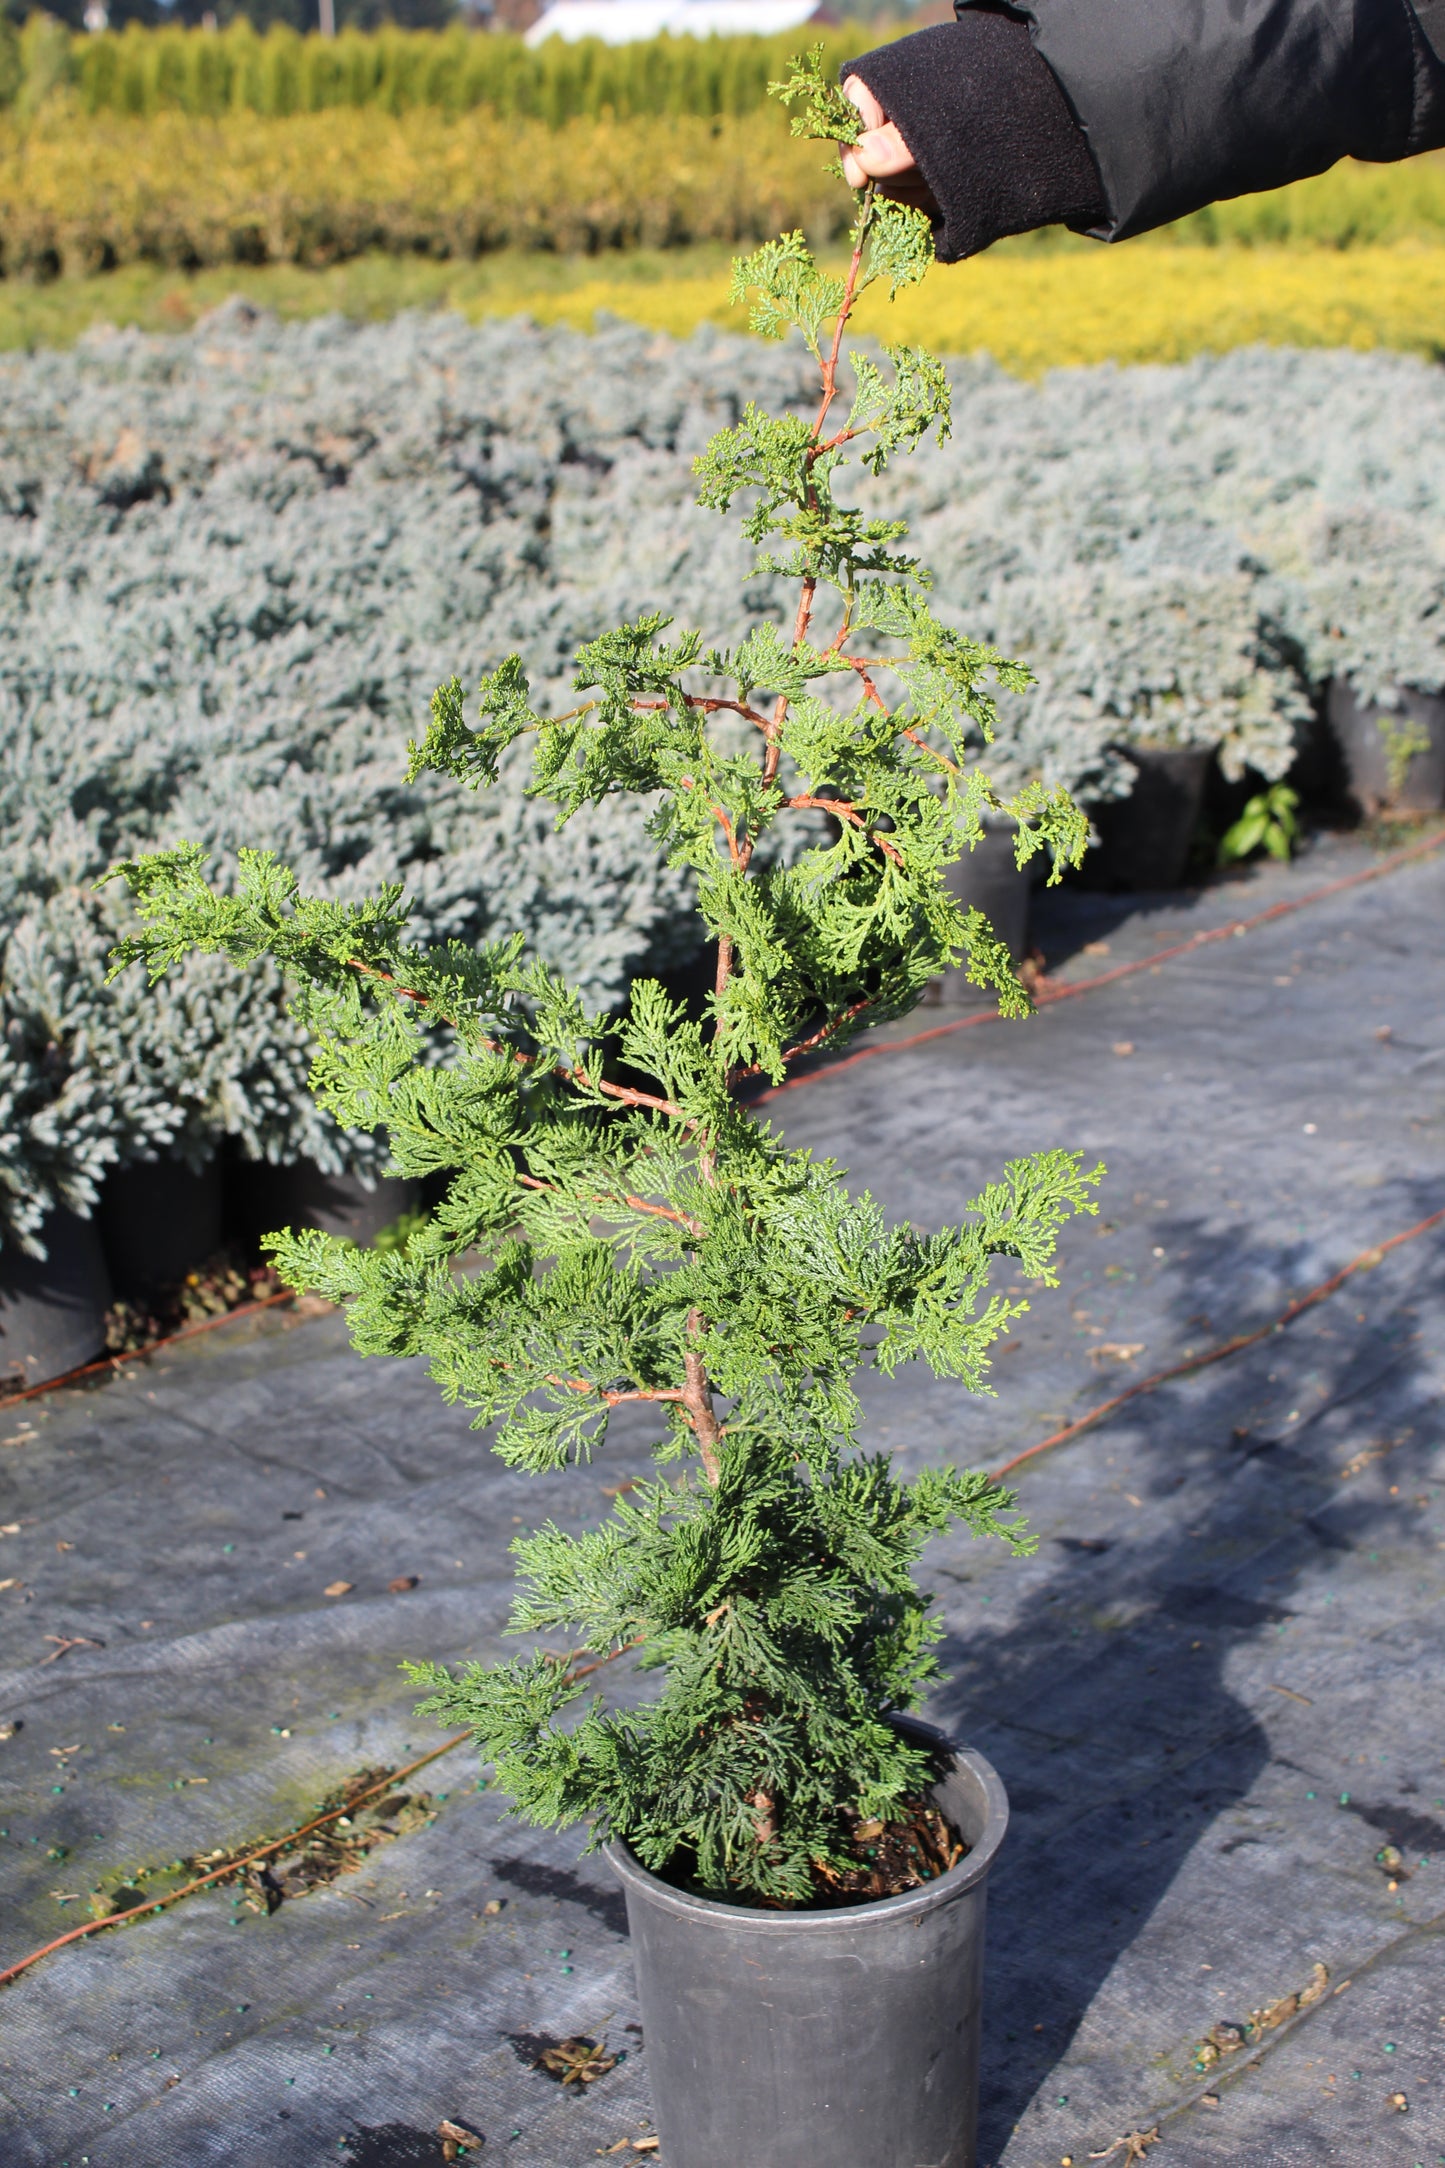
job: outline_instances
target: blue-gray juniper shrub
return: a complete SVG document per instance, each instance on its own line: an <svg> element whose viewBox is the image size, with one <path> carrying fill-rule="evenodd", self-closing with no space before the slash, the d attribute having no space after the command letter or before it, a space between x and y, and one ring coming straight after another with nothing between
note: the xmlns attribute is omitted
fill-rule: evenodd
<svg viewBox="0 0 1445 2168"><path fill-rule="evenodd" d="M925 1544L954 1521L1028 1552L1011 1493L985 1475L943 1467L900 1482L887 1455L859 1449L856 1373L919 1361L970 1391L984 1391L989 1346L1024 1305L987 1292L992 1258L1047 1284L1060 1223L1093 1207L1078 1154L1051 1150L1011 1162L958 1226L923 1235L846 1189L837 1166L785 1145L748 1106L749 1088L910 1009L941 967L960 960L1011 1016L1030 1006L1001 941L947 894L945 871L1000 816L1016 823L1018 856L1078 862L1087 824L1061 789L996 794L976 758L992 727L988 683L1024 689L1026 670L937 622L899 524L866 517L833 493L850 452L874 471L949 423L946 378L927 353L851 354L851 403L837 381L850 311L868 285L918 280L932 256L926 221L870 193L859 200L847 276L820 270L797 234L759 248L734 271L762 335L802 332L822 378L813 422L750 409L697 460L701 502L725 513L742 498L746 533L799 588L792 627L761 621L728 653L653 615L596 638L577 655L577 707L541 716L515 656L484 678L474 721L456 679L441 687L413 764L486 789L515 741L534 740L533 791L569 816L614 794L640 794L667 863L692 873L717 972L700 1018L653 980L636 981L625 1017L595 1013L515 937L483 947L411 945L399 887L360 904L308 897L268 853L246 853L234 895L207 885L203 853L185 845L122 866L144 928L117 953L159 975L190 950L282 966L316 1050L311 1088L341 1124L384 1132L398 1173L448 1180L433 1220L402 1250L366 1251L312 1230L271 1239L284 1278L343 1304L362 1353L425 1356L445 1394L472 1409L507 1464L540 1473L600 1451L614 1406L652 1402L659 1418L658 1479L631 1487L596 1531L575 1537L550 1524L514 1543L521 1578L511 1628L604 1655L632 1646L663 1683L642 1709L572 1708L586 1690L564 1659L540 1652L497 1667L409 1666L438 1717L467 1725L521 1815L625 1838L642 1861L736 1902L807 1902L824 1871L857 1864L848 1836L855 1819L891 1818L928 1778L929 1759L892 1725L935 1679L938 1626L912 1576ZM784 87L804 133L845 136L857 121L810 58ZM776 822L816 824L800 852L758 849Z"/></svg>

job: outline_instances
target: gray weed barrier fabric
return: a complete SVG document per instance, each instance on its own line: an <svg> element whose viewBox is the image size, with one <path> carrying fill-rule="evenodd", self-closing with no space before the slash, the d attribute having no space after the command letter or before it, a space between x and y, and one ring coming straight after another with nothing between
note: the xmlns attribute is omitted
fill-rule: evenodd
<svg viewBox="0 0 1445 2168"><path fill-rule="evenodd" d="M1444 1233L1405 1245L1251 1352L1142 1398L1020 1476L1040 1550L1023 1564L958 1536L931 1554L950 1674L930 1713L984 1750L1008 1784L1014 1823L991 1889L982 2162L1036 2168L1159 2127L1161 2160L1189 2168L1433 2168L1445 2152ZM77 1923L89 1893L183 1856L284 1832L356 1770L407 1761L437 1741L411 1714L398 1658L498 1654L517 1528L591 1523L646 1461L646 1424L618 1425L596 1466L539 1480L505 1470L416 1368L354 1358L337 1317L230 1326L91 1392L63 1392L0 1418L0 1717L2 1965ZM1272 1316L1347 1260L1445 1205L1445 855L1015 1024L968 1028L821 1075L772 1102L790 1137L834 1153L894 1211L929 1227L954 1215L1003 1155L1062 1142L1108 1160L1101 1216L1066 1232L1061 1290L1042 1294L998 1359L993 1402L924 1380L875 1395L869 1427L905 1459L998 1465L1132 1379ZM256 1915L219 1890L57 1953L0 1994L0 2152L9 2168L308 2168L438 2161L443 2118L521 2168L576 2168L649 2135L649 2103L620 1894L577 1839L511 1825L463 1749L418 1776L436 1813L337 1880ZM1339 843L1184 901L1051 900L1039 928L1054 969L1083 975L1367 865L1363 846ZM581 2035L624 2057L591 2086L562 2088L535 2065L547 2046ZM1250 2018L1321 1984L1324 1990L1256 2036Z"/></svg>

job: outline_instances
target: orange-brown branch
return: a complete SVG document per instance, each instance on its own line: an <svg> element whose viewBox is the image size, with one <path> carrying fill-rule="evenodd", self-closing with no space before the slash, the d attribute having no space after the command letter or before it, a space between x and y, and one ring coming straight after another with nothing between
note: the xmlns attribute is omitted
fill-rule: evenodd
<svg viewBox="0 0 1445 2168"><path fill-rule="evenodd" d="M683 1109L672 1101L603 1079L595 1078L579 1066L571 1070L559 1063L557 1073L565 1080L583 1089L593 1091L627 1105L650 1109L664 1114L690 1128L694 1125ZM349 967L394 986L398 992L424 1006L435 1006L431 998L404 986L391 974L353 958L346 961ZM513 1060L522 1065L530 1065L536 1058L521 1051L504 1049L500 1042L488 1039L481 1042L491 1051L511 1051Z"/></svg>
<svg viewBox="0 0 1445 2168"><path fill-rule="evenodd" d="M718 1449L723 1431L713 1407L711 1390L701 1345L708 1327L699 1310L689 1311L687 1322L688 1343L684 1360L686 1385L680 1397L697 1442L707 1480L715 1487L720 1480L721 1464Z"/></svg>
<svg viewBox="0 0 1445 2168"><path fill-rule="evenodd" d="M792 809L818 809L850 822L853 826L864 827L866 818L852 801L844 801L805 792L783 800L784 807Z"/></svg>
<svg viewBox="0 0 1445 2168"><path fill-rule="evenodd" d="M863 997L823 1025L814 1033L785 1051L782 1056L783 1063L787 1064L814 1049L871 1006L871 1001Z"/></svg>
<svg viewBox="0 0 1445 2168"><path fill-rule="evenodd" d="M706 1227L694 1218L673 1208L647 1200L632 1193L617 1191L590 1196L586 1201L590 1205L603 1208L621 1203L636 1212L665 1219L677 1224L699 1239L707 1235ZM515 1176L519 1185L541 1193L562 1195L555 1184L535 1176L520 1172Z"/></svg>
<svg viewBox="0 0 1445 2168"><path fill-rule="evenodd" d="M961 768L949 757L927 743L913 728L904 726L901 730L901 734L919 749L938 762L947 770L955 775L963 773Z"/></svg>
<svg viewBox="0 0 1445 2168"><path fill-rule="evenodd" d="M839 660L855 670L861 679L866 697L885 715L890 712L870 673L873 665L860 658L840 654Z"/></svg>
<svg viewBox="0 0 1445 2168"><path fill-rule="evenodd" d="M682 1389L605 1389L586 1379L566 1378L558 1374L547 1374L546 1382L579 1393L594 1395L610 1407L627 1402L681 1402L685 1397Z"/></svg>
<svg viewBox="0 0 1445 2168"><path fill-rule="evenodd" d="M837 370L844 333L857 295L873 193L871 182L862 199L858 232L827 357L822 363L822 396L805 453L808 475L805 497L810 509L817 508L817 493L811 471L825 448L822 431L837 391ZM781 734L789 703L787 694L779 693L763 726L766 742L760 775L765 788L775 784L781 757ZM816 597L816 579L810 576L803 577L794 624L792 645L796 648L807 638ZM715 980L715 998L720 1004L735 967L735 949L730 935L720 935ZM755 839L748 834L737 847L732 860L737 870L746 874L751 862ZM719 1016L714 1035L721 1033L722 1024Z"/></svg>
<svg viewBox="0 0 1445 2168"><path fill-rule="evenodd" d="M690 1130L695 1124L674 1101L628 1087L615 1084L605 1079L594 1079L580 1066L572 1070L561 1069L559 1073L582 1089L595 1091L620 1103L659 1112L682 1123Z"/></svg>
<svg viewBox="0 0 1445 2168"><path fill-rule="evenodd" d="M706 696L682 694L683 704L693 710L708 713L724 711L735 713L765 730L767 726L767 718L745 702L721 696ZM629 703L633 713L661 712L668 709L672 703L664 698L649 699L635 698Z"/></svg>
<svg viewBox="0 0 1445 2168"><path fill-rule="evenodd" d="M862 998L829 1020L809 1036L784 1051L780 1059L785 1067L822 1044L853 1019L871 1006L869 998ZM731 1081L737 1081L763 1073L761 1064L753 1063L731 1071Z"/></svg>

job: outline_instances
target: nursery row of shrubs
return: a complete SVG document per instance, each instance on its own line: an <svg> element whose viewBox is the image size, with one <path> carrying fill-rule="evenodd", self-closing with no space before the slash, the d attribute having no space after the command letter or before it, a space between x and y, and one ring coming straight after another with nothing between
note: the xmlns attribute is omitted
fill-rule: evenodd
<svg viewBox="0 0 1445 2168"><path fill-rule="evenodd" d="M193 960L150 996L133 973L105 987L106 953L127 919L117 890L92 885L116 858L185 836L233 863L237 843L265 837L310 884L347 896L395 879L417 896L419 933L468 941L515 926L601 1003L620 1000L638 969L686 966L675 929L691 925L634 812L607 806L563 830L513 782L481 802L438 778L404 784L405 751L435 683L457 671L466 683L516 648L552 702L566 701L574 649L604 626L661 606L718 640L737 634L715 598L741 592L784 614L783 589L749 574L746 547L692 501L691 455L750 398L803 405L803 356L703 330L685 347L620 325L597 335L412 315L385 326L282 325L233 304L181 339L95 334L71 353L0 362L7 427L0 474L0 990L0 1210L10 1237L35 1242L54 1203L88 1210L109 1167L153 1155L204 1158L226 1136L246 1155L374 1167L376 1148L322 1123L303 1084L308 1053L275 980ZM912 526L944 616L1031 662L1039 687L1005 703L994 769L1008 783L1039 774L1099 804L1131 788L1130 742L1216 747L1230 775L1284 776L1331 677L1374 693L1445 682L1441 558L1445 529L1445 383L1403 357L1256 351L1171 370L1072 372L1029 386L978 360L954 365L956 434L945 450L876 492Z"/></svg>
<svg viewBox="0 0 1445 2168"><path fill-rule="evenodd" d="M516 35L470 31L344 30L337 38L305 37L279 23L260 36L243 16L220 32L172 27L75 36L49 18L35 14L22 32L0 16L0 102L32 111L59 90L70 90L82 113L148 116L167 111L214 117L238 111L279 118L336 107L376 107L395 115L421 108L452 116L482 110L506 119L531 118L557 128L578 117L742 117L768 107L767 87L799 44L797 31L774 36L662 37L620 45L552 38L533 51ZM854 25L812 31L834 67L878 39L878 32Z"/></svg>
<svg viewBox="0 0 1445 2168"><path fill-rule="evenodd" d="M108 118L78 127L57 114L25 129L0 119L0 275L46 279L145 261L176 269L277 262L316 266L377 251L465 261L504 247L572 253L758 239L782 226L803 229L818 242L841 238L845 210L813 147L743 120L676 119L662 148L644 120L579 120L564 132L478 113L448 121L363 108L272 120L243 115L198 122L170 113L145 123ZM1199 257L1091 247L1084 253L1014 261L1005 255L935 277L907 302L908 336L929 335L936 345L1020 353L1030 369L1114 350L1165 357L1261 335L1323 343L1397 344L1430 352L1438 332L1438 257L1404 249ZM1354 190L1358 168L1300 187Z"/></svg>
<svg viewBox="0 0 1445 2168"><path fill-rule="evenodd" d="M560 131L537 119L507 120L486 109L449 118L419 109L396 115L372 105L273 119L242 112L204 120L167 110L146 121L107 115L85 122L59 107L28 123L0 114L0 276L46 279L147 262L182 270L229 264L324 264L374 251L467 261L505 246L567 253L759 240L781 227L804 229L817 245L842 238L848 207L816 152L769 121L678 115L660 140L655 123L639 118L579 118ZM1113 339L1131 354L1228 345L1230 329L1334 341L1430 346L1439 332L1435 251L1303 249L1288 258L1210 255L1207 278L1229 264L1228 287L1202 308L1190 290L1198 254L1167 256L1149 244L1014 262L1005 255L932 278L911 309L926 308L934 344L976 345L970 317L997 280L1015 272L993 340L1009 344L1037 319L1030 349L1060 364ZM1282 227L1364 238L1390 226L1392 199L1415 195L1445 232L1445 167L1420 161L1396 174L1351 167L1253 203L1261 235L1272 206Z"/></svg>
<svg viewBox="0 0 1445 2168"><path fill-rule="evenodd" d="M0 126L0 273L33 277L93 272L140 260L186 269L216 264L286 262L315 265L378 250L465 259L507 246L568 252L757 240L785 225L828 239L846 227L848 203L824 173L815 148L745 122L680 118L670 125L665 156L649 123L581 120L563 134L536 122L507 122L483 111L445 124L422 112L396 118L371 109L334 111L277 122L245 115L200 124L170 113L147 123L108 120L77 129L58 119L28 131Z"/></svg>
<svg viewBox="0 0 1445 2168"><path fill-rule="evenodd" d="M799 41L797 31L777 37L665 37L619 46L549 39L534 51L508 33L349 30L328 40L276 25L260 36L243 17L218 33L174 27L78 37L39 11L20 29L0 15L0 111L11 122L6 195L34 193L65 221L77 216L84 196L146 197L171 234L188 236L177 262L232 260L191 239L185 204L200 185L211 208L195 231L214 223L216 194L205 175L217 161L244 166L243 192L265 189L272 211L259 222L269 254L285 254L277 208L320 203L346 245L442 248L453 254L494 243L456 236L435 214L423 171L433 161L469 164L493 201L511 202L518 190L497 167L543 165L537 213L528 228L508 216L505 231L536 233L544 246L595 246L637 227L607 210L626 159L647 175L630 190L670 209L648 226L673 238L759 231L755 198L773 191L781 219L826 236L842 215L818 188L818 154L792 142L767 88ZM1434 153L1393 166L1342 164L1328 173L1280 190L1214 205L1163 231L1178 244L1352 247L1445 235L1445 160ZM311 132L293 152L284 132L166 133L158 156L116 121L304 120L326 113L372 125ZM732 228L698 222L694 168L705 157L721 194L736 197L743 158L766 169ZM602 214L567 237L545 205L560 170L575 197L604 199ZM636 122L646 134L580 135L562 167L533 134L601 122ZM829 68L886 32L846 25L818 30ZM409 229L375 207L421 187L426 208ZM405 170L392 166L384 120L414 116ZM451 125L470 116L527 128L520 141L489 132L457 133ZM750 123L721 133L712 152L705 131L677 128L688 121ZM242 230L255 229L254 203L224 200ZM115 261L158 252L105 236ZM4 268L27 268L33 256L9 246ZM133 160L147 176L139 192L126 178ZM24 165L15 166L19 146L39 126ZM55 205L57 173L74 200ZM319 163L332 170L302 185L301 176ZM380 179L366 169L380 155Z"/></svg>

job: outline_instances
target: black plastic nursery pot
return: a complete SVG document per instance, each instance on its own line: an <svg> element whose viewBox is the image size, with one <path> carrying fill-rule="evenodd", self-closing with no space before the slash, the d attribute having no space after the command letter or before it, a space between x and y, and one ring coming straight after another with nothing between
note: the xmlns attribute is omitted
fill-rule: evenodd
<svg viewBox="0 0 1445 2168"><path fill-rule="evenodd" d="M1202 809L1205 786L1214 750L1131 744L1119 747L1137 772L1129 798L1096 805L1092 810L1100 844L1086 855L1082 873L1086 886L1147 892L1175 888L1183 882Z"/></svg>
<svg viewBox="0 0 1445 2168"><path fill-rule="evenodd" d="M949 894L965 909L980 908L1017 963L1027 952L1031 893L1034 875L1034 866L1018 867L1012 830L988 829L979 843L948 870L946 877ZM961 964L944 971L934 983L937 1000L946 1005L977 1002L984 996L969 981L966 967Z"/></svg>
<svg viewBox="0 0 1445 2168"><path fill-rule="evenodd" d="M899 1728L947 1753L951 1765L931 1796L970 1848L956 1868L919 1889L863 1905L819 1911L756 1910L695 1897L648 1872L620 1839L605 1848L625 1891L653 2106L664 2162L677 2168L975 2168L985 1914L988 1873L1005 1835L1009 1808L1002 1782L984 1757L909 1719Z"/></svg>
<svg viewBox="0 0 1445 2168"><path fill-rule="evenodd" d="M380 1231L422 1204L422 1183L384 1176L368 1186L359 1176L327 1174L310 1161L280 1165L236 1159L226 1169L227 1217L240 1236L253 1247L264 1234L286 1228L310 1227L367 1246Z"/></svg>
<svg viewBox="0 0 1445 2168"><path fill-rule="evenodd" d="M0 1392L43 1384L93 1360L104 1349L106 1312L112 1302L112 1288L96 1225L61 1207L46 1218L40 1234L48 1253L44 1260L30 1257L9 1240L0 1251Z"/></svg>
<svg viewBox="0 0 1445 2168"><path fill-rule="evenodd" d="M177 1161L138 1163L113 1171L107 1178L96 1220L116 1294L124 1298L143 1298L159 1288L177 1283L220 1250L223 1238L222 1174L219 1160L214 1159L196 1171Z"/></svg>
<svg viewBox="0 0 1445 2168"><path fill-rule="evenodd" d="M1343 754L1349 794L1366 818L1385 810L1428 812L1445 806L1445 697L1402 688L1397 709L1362 702L1345 679L1331 679L1326 698L1327 719ZM1412 754L1395 777L1391 774L1390 726L1405 727L1429 740L1425 748Z"/></svg>

